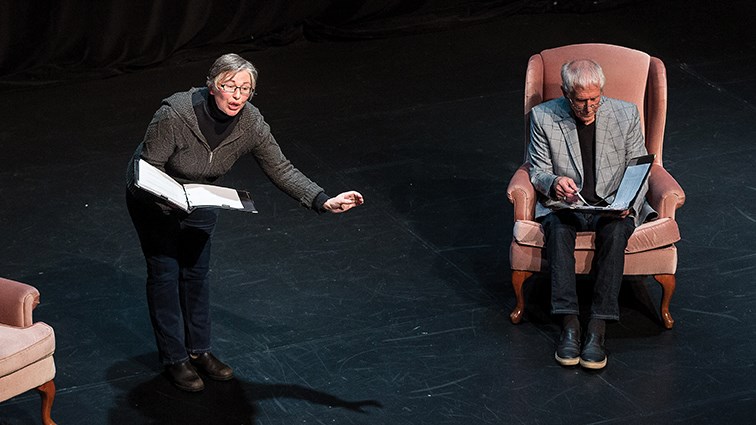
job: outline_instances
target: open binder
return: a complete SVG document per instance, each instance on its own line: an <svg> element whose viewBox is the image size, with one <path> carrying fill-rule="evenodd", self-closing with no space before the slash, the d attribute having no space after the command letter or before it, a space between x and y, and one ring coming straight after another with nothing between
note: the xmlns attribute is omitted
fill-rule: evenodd
<svg viewBox="0 0 756 425"><path fill-rule="evenodd" d="M626 168L613 202L607 206L598 206L588 205L578 191L578 196L581 200L583 204L573 204L569 207L578 211L589 212L620 212L629 209L637 196L648 177L655 155L653 154L648 154L631 159Z"/></svg>
<svg viewBox="0 0 756 425"><path fill-rule="evenodd" d="M249 192L219 186L204 184L181 184L167 174L140 158L139 161L135 161L135 182L136 186L159 197L184 211L189 212L197 208L218 208L242 211L254 213L258 212L255 207Z"/></svg>

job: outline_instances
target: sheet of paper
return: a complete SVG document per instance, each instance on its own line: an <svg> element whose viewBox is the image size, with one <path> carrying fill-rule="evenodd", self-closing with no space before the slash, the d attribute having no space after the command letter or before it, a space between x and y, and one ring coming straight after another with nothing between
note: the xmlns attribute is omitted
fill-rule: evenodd
<svg viewBox="0 0 756 425"><path fill-rule="evenodd" d="M616 205L620 207L628 208L635 197L646 176L650 164L642 164L628 167L621 183L618 189L613 205Z"/></svg>
<svg viewBox="0 0 756 425"><path fill-rule="evenodd" d="M244 207L235 189L217 186L198 184L185 184L184 186L189 203L192 207L213 206L219 207L224 206L234 209L243 209Z"/></svg>
<svg viewBox="0 0 756 425"><path fill-rule="evenodd" d="M184 209L188 209L187 201L183 186L162 171L141 159L138 166L139 173L137 182L138 186L158 196L166 198L170 202L176 205L182 206Z"/></svg>

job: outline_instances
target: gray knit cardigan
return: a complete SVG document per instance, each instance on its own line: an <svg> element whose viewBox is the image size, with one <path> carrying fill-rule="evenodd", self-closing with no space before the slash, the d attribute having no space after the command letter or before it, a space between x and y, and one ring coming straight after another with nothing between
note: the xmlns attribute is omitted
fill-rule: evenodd
<svg viewBox="0 0 756 425"><path fill-rule="evenodd" d="M139 190L134 187L134 162L141 158L167 173L181 183L212 183L228 172L236 161L243 155L252 154L268 178L280 189L306 207L313 208L313 201L324 190L294 167L284 155L271 133L270 128L257 108L248 101L240 112L239 119L230 135L213 150L209 146L199 127L193 106L208 101L209 92L208 88L194 88L186 92L179 92L163 100L161 107L157 110L148 126L143 141L139 144L130 161L127 174L127 186L134 193Z"/></svg>

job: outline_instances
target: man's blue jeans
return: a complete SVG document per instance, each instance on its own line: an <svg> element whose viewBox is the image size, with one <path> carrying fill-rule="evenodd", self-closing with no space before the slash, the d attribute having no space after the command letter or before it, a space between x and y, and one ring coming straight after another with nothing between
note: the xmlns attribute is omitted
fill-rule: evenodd
<svg viewBox="0 0 756 425"><path fill-rule="evenodd" d="M574 253L576 233L580 231L594 231L596 235L595 242L596 248L592 270L594 285L589 318L609 320L619 320L619 310L618 299L623 277L624 261L624 252L628 240L636 227L631 216L623 219L611 215L583 213L564 209L549 214L542 220L545 236L546 251L551 275L551 313L558 315L579 314L579 309L576 282Z"/></svg>
<svg viewBox="0 0 756 425"><path fill-rule="evenodd" d="M186 361L191 353L201 353L210 351L211 324L209 302L210 291L208 277L212 236L218 217L217 209L198 209L189 214L177 210L166 214L157 204L142 201L127 192L127 206L140 240L147 267L146 289L149 312L157 344L160 361L165 365Z"/></svg>

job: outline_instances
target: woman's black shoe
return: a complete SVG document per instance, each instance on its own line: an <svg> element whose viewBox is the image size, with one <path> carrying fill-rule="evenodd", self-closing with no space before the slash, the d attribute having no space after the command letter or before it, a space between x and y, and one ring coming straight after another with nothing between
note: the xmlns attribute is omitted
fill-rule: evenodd
<svg viewBox="0 0 756 425"><path fill-rule="evenodd" d="M191 392L196 392L204 390L204 383L193 366L187 361L178 363L172 364L165 368L166 374L170 381L178 388L184 391Z"/></svg>
<svg viewBox="0 0 756 425"><path fill-rule="evenodd" d="M190 355L190 363L201 372L202 372L212 379L222 381L233 379L233 369L219 360L210 352L206 352L201 354L195 355L194 354Z"/></svg>

